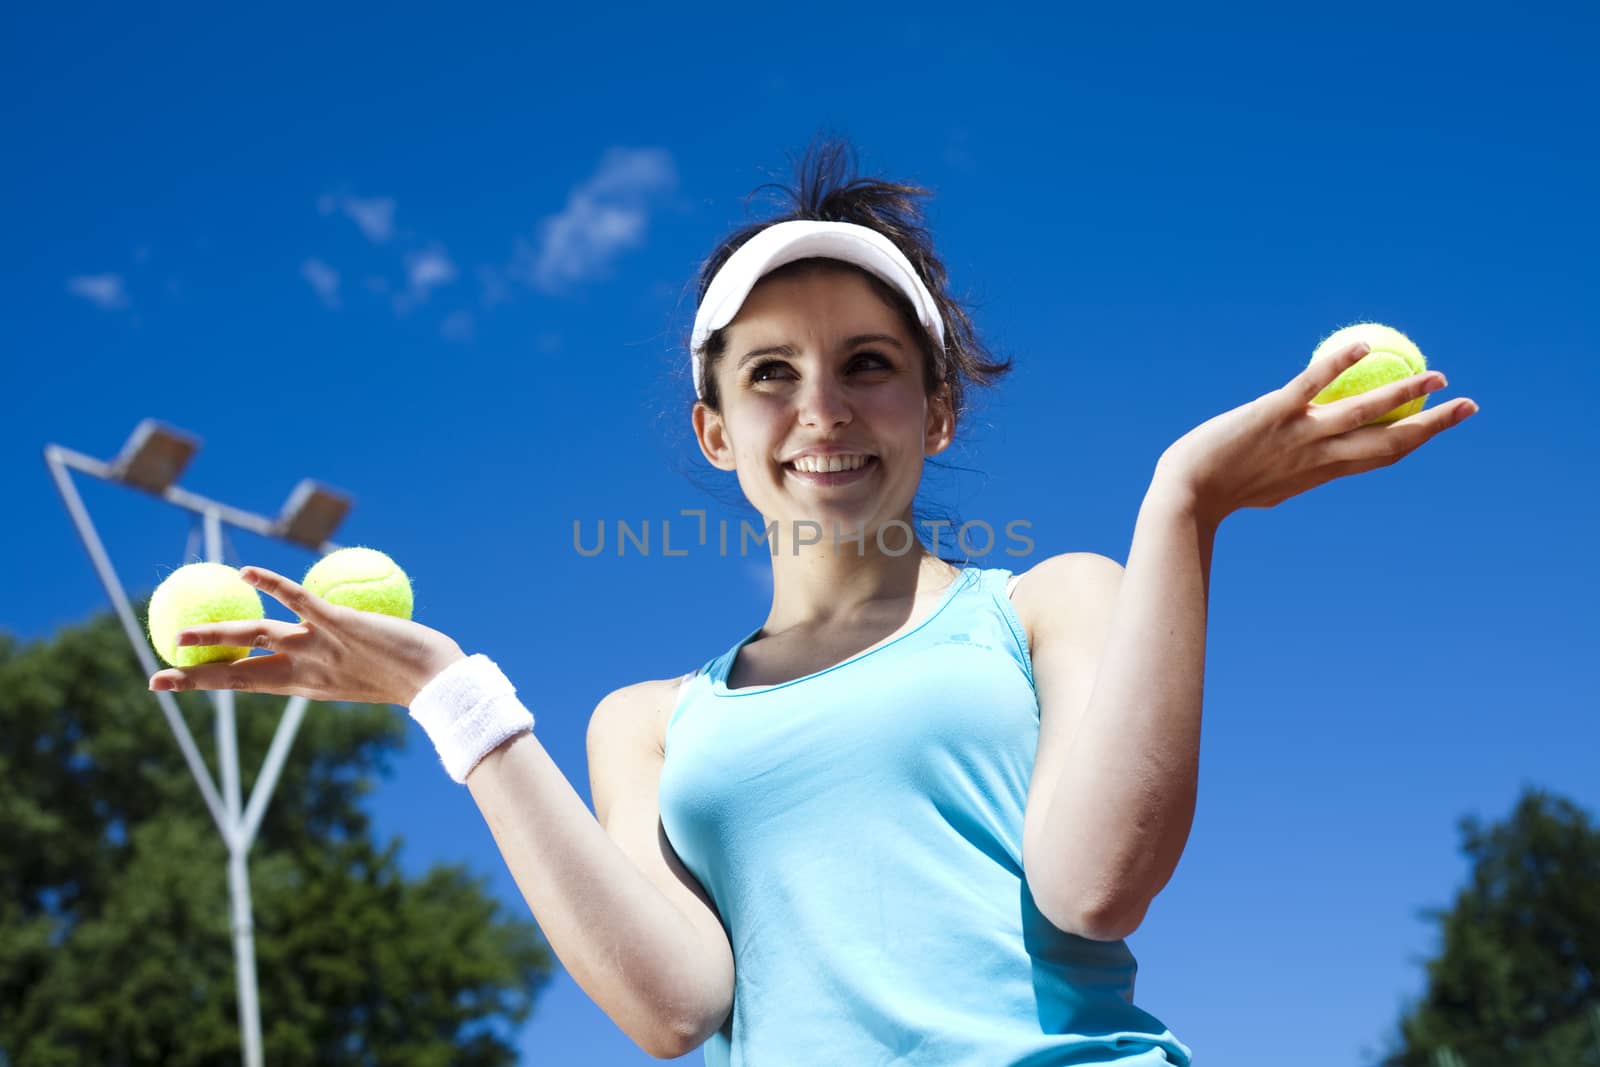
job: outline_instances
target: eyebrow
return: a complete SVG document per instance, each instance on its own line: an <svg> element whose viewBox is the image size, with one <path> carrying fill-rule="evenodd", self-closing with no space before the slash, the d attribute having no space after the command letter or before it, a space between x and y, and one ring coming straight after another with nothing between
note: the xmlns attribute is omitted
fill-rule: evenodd
<svg viewBox="0 0 1600 1067"><path fill-rule="evenodd" d="M736 367L741 367L754 358L765 355L780 355L792 357L797 353L795 347L787 344L759 348L748 351L740 359ZM879 333L869 333L856 335L846 339L846 347L854 347L861 344L872 342L886 343L902 349L904 347L899 340L891 335Z"/></svg>

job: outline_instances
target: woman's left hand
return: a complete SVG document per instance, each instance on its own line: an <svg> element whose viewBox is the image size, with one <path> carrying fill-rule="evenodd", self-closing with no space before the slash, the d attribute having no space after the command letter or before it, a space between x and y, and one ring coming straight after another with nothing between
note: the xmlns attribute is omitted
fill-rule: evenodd
<svg viewBox="0 0 1600 1067"><path fill-rule="evenodd" d="M283 576L259 566L241 567L242 580L279 601L300 619L296 624L269 618L223 621L189 626L178 633L176 643L181 646L222 646L266 650L271 654L158 671L148 681L151 691L232 690L307 697L318 701L387 703L409 707L422 687L443 669L464 656L459 646L444 634L416 622L330 603Z"/></svg>
<svg viewBox="0 0 1600 1067"><path fill-rule="evenodd" d="M1433 370L1328 404L1314 404L1311 400L1344 371L1365 356L1370 348L1361 341L1338 353L1316 361L1281 388L1205 422L1169 446L1157 465L1159 474L1176 479L1200 515L1215 524L1234 511L1249 507L1269 507L1336 478L1394 464L1442 431L1460 423L1478 409L1469 398L1435 406L1389 424L1365 425L1404 403L1448 384L1443 374Z"/></svg>

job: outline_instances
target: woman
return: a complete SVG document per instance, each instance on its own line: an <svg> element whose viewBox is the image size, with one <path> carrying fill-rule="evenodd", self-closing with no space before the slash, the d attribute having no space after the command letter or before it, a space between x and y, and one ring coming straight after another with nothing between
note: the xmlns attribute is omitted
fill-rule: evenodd
<svg viewBox="0 0 1600 1067"><path fill-rule="evenodd" d="M704 264L690 349L696 397L691 420L705 459L735 476L772 540L773 599L763 625L693 673L616 689L598 705L587 728L594 817L532 734L533 719L494 664L424 625L336 608L260 567L242 573L304 620L225 623L187 630L179 643L261 646L272 655L155 674L151 688L226 688L407 705L435 743L450 775L468 786L549 942L580 986L646 1051L671 1058L705 1044L707 1064L1190 1064L1192 1051L1133 1001L1136 964L1125 942L1174 871L1189 833L1196 794L1208 570L1217 525L1235 509L1270 506L1334 478L1391 463L1476 409L1466 400L1387 425L1363 424L1445 382L1433 372L1325 406L1310 400L1366 351L1361 345L1319 361L1286 384L1189 432L1162 453L1139 515L1127 568L1090 552L1054 554L1022 571L949 563L915 537L912 507L926 458L947 449L961 420L967 383L988 384L1009 369L982 349L921 226L916 187L841 178L843 147L829 144L806 159L793 213L732 234Z"/></svg>

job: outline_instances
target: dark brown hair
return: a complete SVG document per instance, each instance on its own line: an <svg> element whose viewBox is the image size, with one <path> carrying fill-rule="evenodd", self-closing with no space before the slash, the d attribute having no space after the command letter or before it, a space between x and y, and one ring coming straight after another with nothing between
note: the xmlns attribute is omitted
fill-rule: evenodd
<svg viewBox="0 0 1600 1067"><path fill-rule="evenodd" d="M939 309L945 332L945 349L938 350L936 340L921 325L908 298L874 274L840 261L811 258L788 263L763 277L774 278L822 269L852 270L868 280L883 300L898 311L909 333L918 340L924 356L924 386L930 397L941 383L947 383L957 426L965 409L967 384L991 385L1012 368L1011 360L997 360L978 337L964 305L950 293L945 266L935 253L918 200L932 195L929 189L856 175L853 149L847 140L827 135L814 140L796 166L794 186L767 183L754 190L777 189L792 207L789 212L742 227L723 239L698 270L695 304L697 308L718 270L746 242L774 223L797 220L850 222L871 228L893 242L914 267ZM721 410L715 371L727 345L725 328L712 332L702 348L700 393L709 408Z"/></svg>

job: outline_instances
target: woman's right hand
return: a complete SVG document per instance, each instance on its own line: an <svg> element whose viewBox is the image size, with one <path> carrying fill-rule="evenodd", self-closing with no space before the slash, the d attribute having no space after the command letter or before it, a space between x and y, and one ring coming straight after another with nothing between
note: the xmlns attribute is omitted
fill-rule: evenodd
<svg viewBox="0 0 1600 1067"><path fill-rule="evenodd" d="M270 655L252 656L236 661L162 670L150 677L150 690L235 690L306 697L317 700L410 705L423 685L450 664L466 656L450 637L416 622L332 604L285 577L260 567L243 567L240 572L246 581L280 602L300 618L299 624L270 619L231 621L193 626L178 633L179 646L235 646L266 649Z"/></svg>

